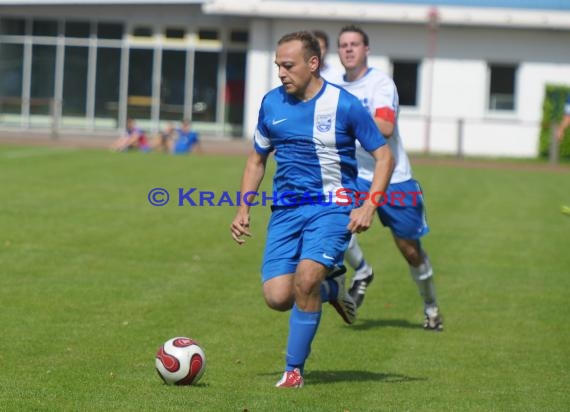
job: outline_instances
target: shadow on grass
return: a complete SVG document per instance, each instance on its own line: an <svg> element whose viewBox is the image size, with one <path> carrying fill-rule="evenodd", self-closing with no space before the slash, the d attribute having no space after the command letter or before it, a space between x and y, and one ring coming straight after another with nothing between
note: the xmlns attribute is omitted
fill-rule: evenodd
<svg viewBox="0 0 570 412"><path fill-rule="evenodd" d="M428 378L420 377L413 377L399 374L375 372L356 370L346 370L324 371L315 370L317 371L307 371L304 377L308 383L319 383L324 384L328 383L347 382L381 381L388 383L397 383L419 381L424 381Z"/></svg>
<svg viewBox="0 0 570 412"><path fill-rule="evenodd" d="M354 382L377 381L388 383L397 383L421 381L425 381L428 379L424 377L415 377L399 374L375 372L356 370L336 370L332 371L314 370L312 371L306 371L304 377L306 382L312 384L328 384L342 382ZM273 373L264 373L260 375L267 376L271 375L280 376L279 372Z"/></svg>
<svg viewBox="0 0 570 412"><path fill-rule="evenodd" d="M410 323L409 321L400 319L363 319L359 318L355 324L350 326L349 329L363 330L367 330L382 327L394 327L398 328L419 329L423 329L423 324L417 323Z"/></svg>

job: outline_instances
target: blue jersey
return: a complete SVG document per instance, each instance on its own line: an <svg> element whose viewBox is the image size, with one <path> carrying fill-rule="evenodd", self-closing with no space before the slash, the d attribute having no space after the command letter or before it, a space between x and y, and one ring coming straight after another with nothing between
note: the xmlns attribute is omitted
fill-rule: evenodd
<svg viewBox="0 0 570 412"><path fill-rule="evenodd" d="M199 139L198 134L197 132L191 130L185 131L185 130L181 128L177 130L179 137L179 139L186 141L189 146L192 146L197 143Z"/></svg>
<svg viewBox="0 0 570 412"><path fill-rule="evenodd" d="M355 190L355 182L357 175L357 165L355 157L355 144L356 138L367 151L372 151L387 143L373 120L357 98L343 89L326 82L317 95L308 101L304 102L286 93L283 87L275 88L265 95L260 108L257 128L254 135L254 147L259 154L267 155L274 150L277 167L274 178L273 191L279 195L286 193L297 194L304 197L309 193L314 197L325 195L327 200L338 201L336 194L339 189Z"/></svg>
<svg viewBox="0 0 570 412"><path fill-rule="evenodd" d="M191 151L193 147L199 140L198 133L193 131L186 131L182 128L178 129L177 128L178 138L175 143L173 150L175 154L187 153Z"/></svg>

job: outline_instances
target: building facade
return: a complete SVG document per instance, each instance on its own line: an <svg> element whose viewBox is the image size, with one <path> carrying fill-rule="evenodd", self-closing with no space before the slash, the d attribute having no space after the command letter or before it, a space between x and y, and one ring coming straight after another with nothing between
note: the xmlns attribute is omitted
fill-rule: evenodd
<svg viewBox="0 0 570 412"><path fill-rule="evenodd" d="M545 84L570 84L570 1L484 0L331 1L225 0L197 1L0 1L0 128L51 128L59 132L117 130L124 126L127 116L136 117L145 128L156 131L163 122L189 117L201 132L225 136L251 136L257 120L257 112L262 96L279 82L273 61L275 42L285 33L302 29L322 29L330 35L331 47L328 62L340 68L336 52L336 36L342 26L355 22L370 34L371 50L368 63L393 75L399 90L401 132L407 150L453 154L525 157L537 155Z"/></svg>
<svg viewBox="0 0 570 412"><path fill-rule="evenodd" d="M65 2L28 2L34 5L22 5L22 1L17 5L0 5L0 127L23 128L51 128L61 132L70 131L115 132L126 124L126 117L134 117L144 129L155 131L166 121L178 121L191 117L198 128L207 133L222 135L242 135L245 73L249 29L247 19L203 15L200 2L189 1L164 4L157 2Z"/></svg>

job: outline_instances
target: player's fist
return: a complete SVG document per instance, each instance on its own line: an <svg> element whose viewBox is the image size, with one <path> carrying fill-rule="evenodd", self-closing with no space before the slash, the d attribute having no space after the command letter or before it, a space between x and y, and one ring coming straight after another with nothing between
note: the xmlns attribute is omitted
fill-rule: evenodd
<svg viewBox="0 0 570 412"><path fill-rule="evenodd" d="M249 214L246 212L238 211L230 227L231 234L234 241L241 245L246 241L242 236L251 237L251 234L249 230Z"/></svg>

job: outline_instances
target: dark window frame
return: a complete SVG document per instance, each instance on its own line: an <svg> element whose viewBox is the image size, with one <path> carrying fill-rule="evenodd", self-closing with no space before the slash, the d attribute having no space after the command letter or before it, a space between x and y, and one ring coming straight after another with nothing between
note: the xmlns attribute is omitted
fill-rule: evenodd
<svg viewBox="0 0 570 412"><path fill-rule="evenodd" d="M419 95L419 73L421 61L420 60L406 59L391 59L392 69L392 77L397 88L399 99L399 105L407 107L418 107ZM412 72L414 72L413 79L409 77L412 76Z"/></svg>

